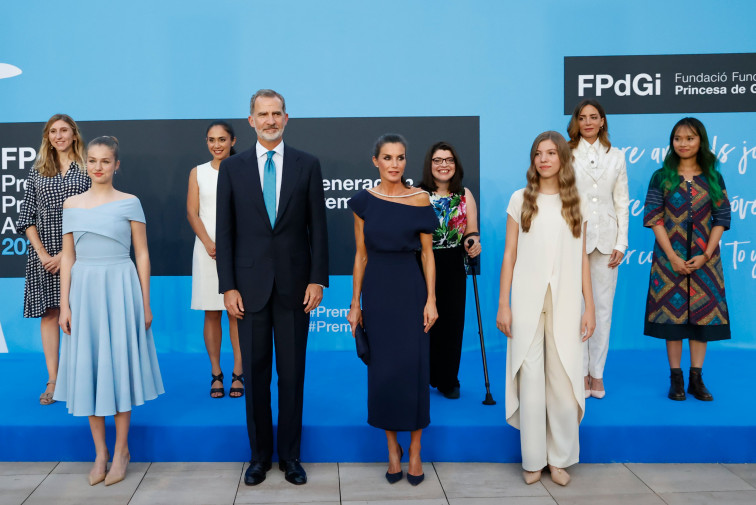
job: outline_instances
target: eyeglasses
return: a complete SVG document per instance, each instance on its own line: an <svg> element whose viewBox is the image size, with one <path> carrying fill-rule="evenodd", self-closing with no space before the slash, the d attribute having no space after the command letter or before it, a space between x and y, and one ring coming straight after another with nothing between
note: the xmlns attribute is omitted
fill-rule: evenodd
<svg viewBox="0 0 756 505"><path fill-rule="evenodd" d="M452 156L448 158L433 158L432 160L433 164L438 165L453 165L455 164L455 160Z"/></svg>

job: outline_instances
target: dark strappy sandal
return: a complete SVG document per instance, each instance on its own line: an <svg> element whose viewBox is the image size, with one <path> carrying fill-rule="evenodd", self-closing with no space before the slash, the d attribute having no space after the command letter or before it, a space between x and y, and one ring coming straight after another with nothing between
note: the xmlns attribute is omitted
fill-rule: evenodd
<svg viewBox="0 0 756 505"><path fill-rule="evenodd" d="M216 399L223 398L225 395L225 391L222 386L219 388L211 388L210 393L211 398ZM211 386L216 381L223 383L224 378L224 374L222 372L216 376L211 373L212 380L211 381ZM212 395L219 393L221 394L218 396L214 396Z"/></svg>
<svg viewBox="0 0 756 505"><path fill-rule="evenodd" d="M244 387L231 387L229 391L229 396L233 398L240 398L244 396L245 391ZM243 374L239 375L232 372L232 383L235 381L241 382L244 386L244 378Z"/></svg>

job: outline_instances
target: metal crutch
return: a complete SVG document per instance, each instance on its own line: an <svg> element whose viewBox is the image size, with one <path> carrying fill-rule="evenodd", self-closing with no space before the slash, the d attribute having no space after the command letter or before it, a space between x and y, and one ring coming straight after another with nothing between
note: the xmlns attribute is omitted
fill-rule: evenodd
<svg viewBox="0 0 756 505"><path fill-rule="evenodd" d="M472 258L468 256L468 263L471 268L473 283L478 324L481 350L484 374L486 392L486 396L482 403L485 405L495 405L496 403L491 394L484 339L482 324L481 311L479 301L479 296L475 268L478 263L478 257ZM472 246L474 243L473 239L468 239L468 246Z"/></svg>

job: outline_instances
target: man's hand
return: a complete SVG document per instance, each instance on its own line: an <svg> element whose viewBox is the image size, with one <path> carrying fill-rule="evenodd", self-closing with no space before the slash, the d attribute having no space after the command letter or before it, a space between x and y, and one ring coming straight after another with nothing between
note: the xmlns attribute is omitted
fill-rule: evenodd
<svg viewBox="0 0 756 505"><path fill-rule="evenodd" d="M319 305L322 300L323 296L323 287L318 284L312 284L312 283L307 286L303 302L303 305L305 305L304 311L308 313L313 310Z"/></svg>
<svg viewBox="0 0 756 505"><path fill-rule="evenodd" d="M230 290L225 292L224 293L224 304L229 315L237 319L242 319L244 315L244 309L243 305L242 298L238 290Z"/></svg>

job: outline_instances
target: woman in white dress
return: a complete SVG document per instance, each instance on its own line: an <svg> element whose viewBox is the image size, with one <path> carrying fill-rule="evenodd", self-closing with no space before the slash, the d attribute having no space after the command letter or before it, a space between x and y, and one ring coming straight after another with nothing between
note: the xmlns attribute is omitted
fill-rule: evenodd
<svg viewBox="0 0 756 505"><path fill-rule="evenodd" d="M539 135L532 145L526 187L515 192L509 201L505 250L501 273L497 326L507 337L506 392L506 417L509 424L521 430L522 473L527 484L539 481L542 469L548 464L552 480L559 485L566 485L570 478L563 468L579 462L578 428L584 412L581 368L582 364L582 342L590 337L595 327L595 318L589 267L584 241L585 229L571 161L572 155L564 138L558 132L548 131ZM584 298L585 310L581 319L581 302Z"/></svg>
<svg viewBox="0 0 756 505"><path fill-rule="evenodd" d="M592 338L584 344L583 368L585 397L603 398L605 394L603 373L608 351L613 302L617 280L617 268L621 263L628 245L629 201L628 183L624 153L616 148L612 148L609 140L607 119L604 109L596 100L589 99L581 102L575 108L568 126L569 142L574 157L575 173L579 193L583 201L587 221L586 248L590 264L592 284L596 307L596 330Z"/></svg>
<svg viewBox="0 0 756 505"><path fill-rule="evenodd" d="M207 147L214 159L192 169L190 173L187 200L187 218L196 236L193 254L192 273L192 290L191 309L205 311L204 326L204 340L211 364L211 386L210 397L221 398L225 395L223 384L224 377L220 365L220 353L222 337L221 318L224 308L223 295L219 293L219 285L215 259L216 191L219 167L222 161L235 153L233 148L236 138L232 126L224 121L215 121L208 126L206 133ZM234 364L231 387L229 391L229 397L238 398L244 396L244 382L236 319L229 316L229 329L234 357Z"/></svg>

